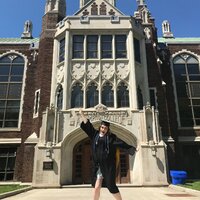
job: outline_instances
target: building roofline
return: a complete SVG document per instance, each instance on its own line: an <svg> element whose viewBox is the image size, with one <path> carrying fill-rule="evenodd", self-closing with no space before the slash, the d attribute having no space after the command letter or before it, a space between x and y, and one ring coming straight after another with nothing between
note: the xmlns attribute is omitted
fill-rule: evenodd
<svg viewBox="0 0 200 200"><path fill-rule="evenodd" d="M159 37L158 40L159 43L163 43L174 44L199 44L200 42L200 37L187 37L171 38L163 38Z"/></svg>
<svg viewBox="0 0 200 200"><path fill-rule="evenodd" d="M0 44L30 44L39 42L39 38L28 39L16 38L0 38Z"/></svg>

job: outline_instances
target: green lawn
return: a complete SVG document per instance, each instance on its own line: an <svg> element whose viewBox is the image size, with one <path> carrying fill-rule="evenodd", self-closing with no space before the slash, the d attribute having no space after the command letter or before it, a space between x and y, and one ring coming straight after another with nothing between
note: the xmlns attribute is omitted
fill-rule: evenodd
<svg viewBox="0 0 200 200"><path fill-rule="evenodd" d="M0 185L0 194L7 192L13 191L16 190L27 187L28 186L24 185L15 184L13 185Z"/></svg>
<svg viewBox="0 0 200 200"><path fill-rule="evenodd" d="M181 185L182 187L191 188L189 189L199 190L200 192L200 180L187 180L186 183Z"/></svg>

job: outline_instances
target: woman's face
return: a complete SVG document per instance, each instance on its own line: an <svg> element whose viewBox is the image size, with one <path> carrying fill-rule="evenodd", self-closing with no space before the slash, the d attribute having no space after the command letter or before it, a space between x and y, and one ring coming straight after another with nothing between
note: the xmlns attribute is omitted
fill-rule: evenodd
<svg viewBox="0 0 200 200"><path fill-rule="evenodd" d="M104 136L108 131L109 127L102 124L100 127L100 134L101 132Z"/></svg>

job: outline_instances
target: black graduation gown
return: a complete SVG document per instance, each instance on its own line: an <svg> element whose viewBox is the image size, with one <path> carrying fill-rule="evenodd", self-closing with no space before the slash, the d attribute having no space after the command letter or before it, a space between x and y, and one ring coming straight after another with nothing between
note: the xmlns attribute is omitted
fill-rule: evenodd
<svg viewBox="0 0 200 200"><path fill-rule="evenodd" d="M117 147L125 149L131 152L130 154L136 150L133 146L129 145L120 139L114 134L110 133L108 133L103 137L105 138L101 138L101 145L99 145L100 141L99 140L99 131L95 129L88 119L87 123L82 122L81 125L82 130L88 135L91 140L92 148L93 167L92 178L92 184L93 188L95 186L96 178L96 174L99 167L100 167L103 177L104 177L102 187L107 187L110 192L113 193L118 193L119 191L115 181L116 173L116 149ZM102 146L102 140L104 140L104 144Z"/></svg>

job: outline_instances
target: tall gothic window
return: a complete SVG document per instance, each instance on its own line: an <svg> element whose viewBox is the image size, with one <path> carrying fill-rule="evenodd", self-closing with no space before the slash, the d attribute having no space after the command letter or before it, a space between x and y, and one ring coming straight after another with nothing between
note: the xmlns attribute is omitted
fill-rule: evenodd
<svg viewBox="0 0 200 200"><path fill-rule="evenodd" d="M76 108L83 107L83 94L82 85L80 83L76 83L72 88L71 99L71 106L72 108Z"/></svg>
<svg viewBox="0 0 200 200"><path fill-rule="evenodd" d="M92 107L93 107L98 104L99 99L99 95L98 95L99 93L97 89L97 85L96 87L95 83L91 83L88 88L87 91L87 108Z"/></svg>
<svg viewBox="0 0 200 200"><path fill-rule="evenodd" d="M114 107L114 96L113 87L109 82L105 82L107 83L103 86L102 93L102 102L105 106L110 107Z"/></svg>
<svg viewBox="0 0 200 200"><path fill-rule="evenodd" d="M193 56L188 54L183 54L176 56L173 60L173 66L174 74L176 89L177 96L180 121L181 126L184 127L199 126L200 124L200 78L199 63L197 59Z"/></svg>
<svg viewBox="0 0 200 200"><path fill-rule="evenodd" d="M127 87L124 82L121 82L119 86L117 88L117 105L118 109L120 107L129 107L129 89L128 91Z"/></svg>
<svg viewBox="0 0 200 200"><path fill-rule="evenodd" d="M62 110L63 102L63 90L62 85L59 85L57 88L56 95L56 99L57 103L56 101L57 107L58 110Z"/></svg>
<svg viewBox="0 0 200 200"><path fill-rule="evenodd" d="M19 118L20 106L21 98L22 86L24 70L24 59L20 56L14 54L10 54L10 55L0 58L0 128L17 128L18 126Z"/></svg>

